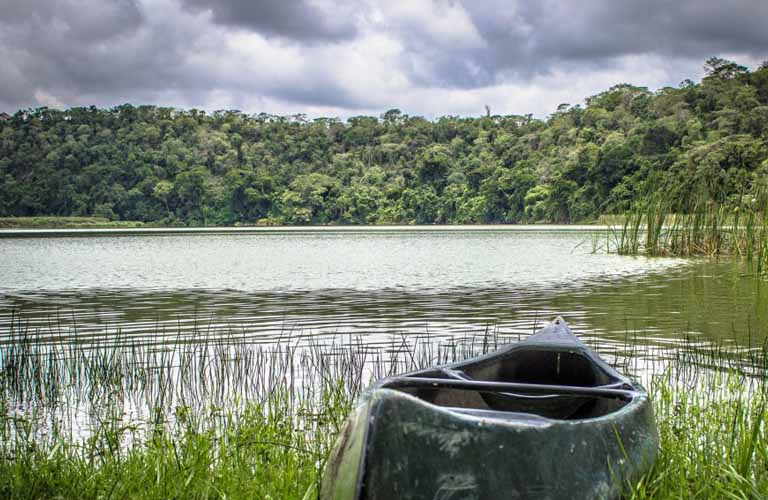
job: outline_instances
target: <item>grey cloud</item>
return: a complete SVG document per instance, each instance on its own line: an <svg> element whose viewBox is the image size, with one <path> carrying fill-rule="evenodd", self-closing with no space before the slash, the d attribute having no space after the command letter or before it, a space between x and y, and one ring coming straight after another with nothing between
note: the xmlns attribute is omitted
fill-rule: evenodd
<svg viewBox="0 0 768 500"><path fill-rule="evenodd" d="M107 2L93 2L89 4L72 0L0 0L0 24L20 30L24 30L29 34L44 36L50 35L50 30L74 40L87 43L116 38L127 32L131 32L143 23L143 14L134 0L114 0Z"/></svg>
<svg viewBox="0 0 768 500"><path fill-rule="evenodd" d="M655 55L667 58L703 60L710 56L726 53L739 53L768 59L768 2L761 0L736 0L728 2L693 0L648 0L640 1L592 0L584 2L564 0L476 2L465 0L462 4L485 43L485 47L464 49L433 43L425 33L414 32L411 27L399 36L406 41L407 50L403 62L415 80L422 84L467 88L489 85L510 77L526 79L536 75L547 74L554 69L573 70L589 70L613 66L626 55ZM430 68L425 79L423 67Z"/></svg>
<svg viewBox="0 0 768 500"><path fill-rule="evenodd" d="M6 109L39 105L34 96L37 91L45 92L46 87L54 87L58 93L80 93L107 66L116 67L114 63L121 59L120 45L125 37L138 29L144 22L143 15L133 2L121 1L106 3L100 2L85 6L80 2L65 0L28 0L21 2L2 0L0 7L0 53L3 63L3 69L0 76L0 102ZM97 79L99 84L110 85L112 78ZM98 52L109 54L99 60Z"/></svg>
<svg viewBox="0 0 768 500"><path fill-rule="evenodd" d="M558 3L555 16L540 7L530 14L531 23L541 29L541 35L535 38L537 47L544 54L567 58L584 59L646 53L698 57L705 57L715 51L753 52L768 49L768 32L764 29L768 21L768 3L759 0L747 1L722 1L680 0L673 2L661 0L646 0L642 2L622 2L601 0L581 3L569 2ZM544 3L548 7L552 7L552 3Z"/></svg>
<svg viewBox="0 0 768 500"><path fill-rule="evenodd" d="M212 92L224 92L241 101L255 95L306 105L327 105L353 109L361 107L365 101L353 96L334 78L332 69L311 67L301 79L282 81L270 77L251 79L254 69L228 64L215 69L219 50L225 44L217 30L211 30L204 18L180 9L180 4L165 0L148 4L138 4L129 0L102 1L94 0L88 6L76 0L1 0L0 9L5 8L0 19L0 54L4 66L0 74L0 111L43 105L46 100L58 100L68 105L112 105L124 102L142 103L157 102L164 105L180 105L176 102L162 101L170 96L183 99L183 105L203 106ZM53 99L40 99L40 94Z"/></svg>
<svg viewBox="0 0 768 500"><path fill-rule="evenodd" d="M34 93L27 83L25 78L16 67L10 65L9 62L16 55L0 46L0 60L5 61L0 74L0 112L7 111L13 111L21 107L27 106L34 101Z"/></svg>
<svg viewBox="0 0 768 500"><path fill-rule="evenodd" d="M110 3L96 2L86 8L80 3L63 0L50 2L43 0L20 2L21 8L8 9L9 16L0 17L0 44L9 55L5 63L11 71L21 75L29 89L54 84L77 91L88 91L95 87L99 88L119 86L121 82L130 83L131 71L152 62L146 58L152 50L152 46L142 47L136 45L136 35L144 23L143 14L133 2L123 0Z"/></svg>
<svg viewBox="0 0 768 500"><path fill-rule="evenodd" d="M210 11L215 23L248 29L269 36L275 36L287 39L305 42L342 40L354 37L357 32L356 27L346 14L345 9L338 9L342 12L327 12L315 5L304 0L181 0L183 4L194 11Z"/></svg>
<svg viewBox="0 0 768 500"><path fill-rule="evenodd" d="M272 95L285 101L308 105L318 105L344 108L350 110L356 110L370 107L376 103L369 99L364 99L352 94L337 82L322 77L321 81L313 82L309 82L292 86L284 86L273 89Z"/></svg>

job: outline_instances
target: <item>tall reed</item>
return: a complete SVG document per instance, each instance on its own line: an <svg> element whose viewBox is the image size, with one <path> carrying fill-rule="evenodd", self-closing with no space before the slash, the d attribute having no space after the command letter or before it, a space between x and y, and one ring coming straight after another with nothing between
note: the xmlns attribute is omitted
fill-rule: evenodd
<svg viewBox="0 0 768 500"><path fill-rule="evenodd" d="M628 255L671 256L689 257L694 256L718 257L724 254L744 258L756 265L758 274L763 274L768 264L768 191L762 183L756 183L750 192L724 201L716 201L711 196L693 195L685 203L674 206L662 195L655 194L636 203L633 209L624 214L619 225L611 224L607 233L607 251Z"/></svg>

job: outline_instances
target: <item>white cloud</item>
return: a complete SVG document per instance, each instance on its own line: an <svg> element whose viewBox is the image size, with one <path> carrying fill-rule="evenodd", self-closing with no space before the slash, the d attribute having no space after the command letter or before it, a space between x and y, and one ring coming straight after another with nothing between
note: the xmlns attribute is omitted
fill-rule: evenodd
<svg viewBox="0 0 768 500"><path fill-rule="evenodd" d="M37 102L40 106L52 108L62 108L66 107L64 102L58 98L41 90L34 91L34 97Z"/></svg>

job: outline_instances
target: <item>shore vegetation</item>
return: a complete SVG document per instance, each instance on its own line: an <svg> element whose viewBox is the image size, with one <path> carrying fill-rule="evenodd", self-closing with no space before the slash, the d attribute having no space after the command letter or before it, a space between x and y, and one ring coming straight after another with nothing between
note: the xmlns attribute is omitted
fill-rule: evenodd
<svg viewBox="0 0 768 500"><path fill-rule="evenodd" d="M144 223L137 221L112 220L102 217L44 216L32 216L28 217L0 217L0 229L90 229L113 228L135 228L144 227Z"/></svg>
<svg viewBox="0 0 768 500"><path fill-rule="evenodd" d="M394 337L388 349L374 349L352 339L334 344L305 344L300 347L296 339L274 346L256 345L234 333L200 336L211 341L145 346L119 338L103 343L52 342L57 333L29 335L21 326L15 333L16 342L0 345L0 494L3 498L293 498L303 500L316 497L326 457L354 400L374 378L479 354L511 340L493 331L483 336L438 342ZM681 499L764 498L768 495L767 354L764 348L753 348L738 356L727 350L692 346L652 361L633 347L597 344L593 346L623 371L645 373L660 433L660 455L654 467L635 484L627 485L630 499Z"/></svg>

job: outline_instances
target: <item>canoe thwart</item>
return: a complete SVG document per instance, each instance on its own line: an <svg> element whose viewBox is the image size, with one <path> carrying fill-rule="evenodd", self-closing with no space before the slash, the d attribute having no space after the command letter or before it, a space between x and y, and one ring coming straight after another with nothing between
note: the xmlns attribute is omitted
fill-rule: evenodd
<svg viewBox="0 0 768 500"><path fill-rule="evenodd" d="M496 382L475 380L414 377L394 377L385 380L379 387L392 389L403 388L438 388L468 390L487 392L500 392L519 391L550 395L571 395L600 397L629 400L636 396L637 392L629 390L600 387L590 387L510 382Z"/></svg>

